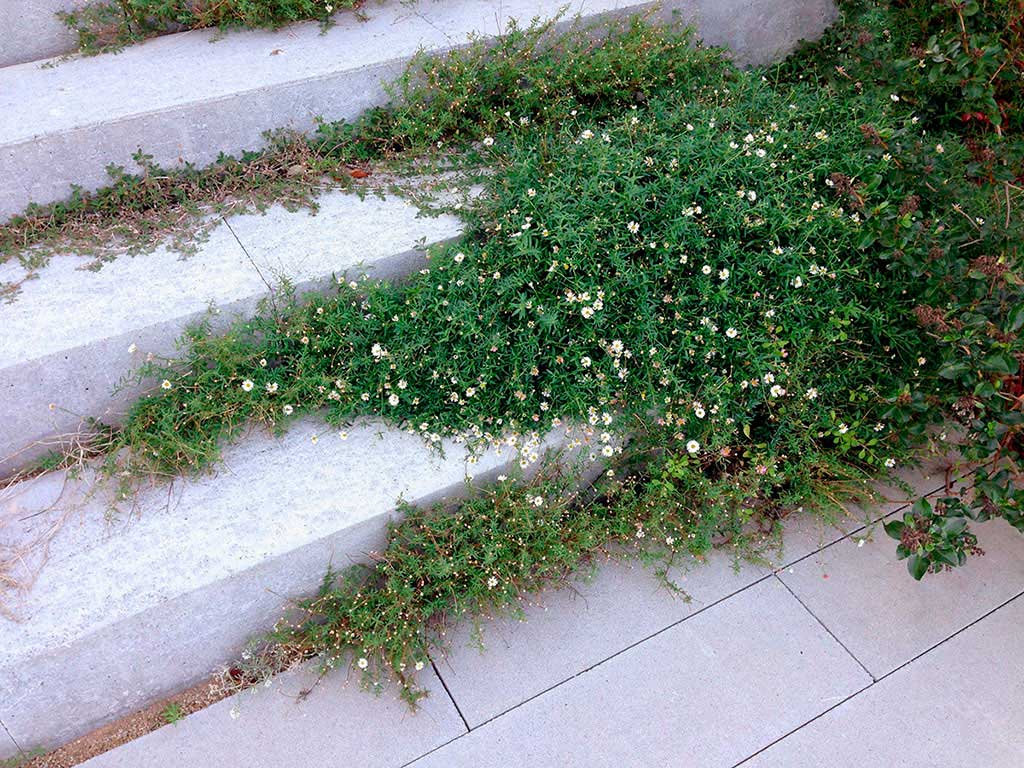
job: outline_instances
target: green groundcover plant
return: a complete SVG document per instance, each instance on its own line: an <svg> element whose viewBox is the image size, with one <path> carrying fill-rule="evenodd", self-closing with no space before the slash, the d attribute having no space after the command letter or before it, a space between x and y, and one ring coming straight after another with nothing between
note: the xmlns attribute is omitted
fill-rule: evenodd
<svg viewBox="0 0 1024 768"><path fill-rule="evenodd" d="M179 359L150 361L138 374L162 383L95 444L108 474L124 483L203 470L216 462L220 447L256 422L280 430L302 413L320 413L341 435L359 417L382 418L438 446L448 437L481 448L512 445L537 479L483 488L455 509L407 510L372 565L325 578L323 588L275 638L299 657L326 655L329 665L348 658L371 686L393 673L413 704L422 693L414 681L450 618L515 607L522 596L621 546L657 560L666 579L673 562L727 539L753 552L790 508L806 503L828 510L853 480L892 470L931 445L961 453L974 466L973 493L920 502L887 528L914 578L956 566L979 550L969 523L998 516L1024 530L1019 470L1024 419L1024 293L1018 273L1024 152L1020 136L1020 9L1017 5L854 3L823 41L768 69L742 72L680 30L632 20L606 34L513 28L500 42L417 62L399 85L400 100L353 123L324 124L310 142L345 162L374 163L405 156L430 167L488 168L477 203L460 209L468 231L458 242L431 250L423 270L400 284L342 278L331 295L278 294L263 312L218 335L202 324L189 333ZM581 463L542 462L538 445L546 431L574 423ZM606 472L594 491L580 492L578 479L594 463Z"/></svg>
<svg viewBox="0 0 1024 768"><path fill-rule="evenodd" d="M71 11L58 11L57 16L77 36L79 51L90 54L116 50L151 37L175 31L215 27L223 31L232 28L277 28L293 22L317 20L326 25L336 10L357 8L362 0L102 0Z"/></svg>
<svg viewBox="0 0 1024 768"><path fill-rule="evenodd" d="M979 471L975 498L947 497L935 509L923 504L892 527L914 575L960 563L977 546L966 519L1001 516L1020 527L1020 493L1011 480L1020 448L1020 328L1024 322L1017 268L1020 143L1006 131L996 140L975 120L968 136L942 129L949 112L906 86L896 53L902 16L883 5L848 8L851 18L820 45L769 71L741 72L678 29L633 20L606 34L513 28L499 43L417 61L399 85L402 99L353 123L324 124L312 140L339 157L363 163L396 156L490 168L478 204L462 210L469 232L456 244L434 250L422 271L403 284L340 281L334 296L279 296L271 309L217 336L201 325L190 332L181 359L150 362L139 374L162 382L162 389L135 404L121 429L102 431L107 471L129 484L141 477L201 470L215 462L221 444L255 421L280 429L302 412L319 411L340 430L359 416L381 416L435 444L450 436L481 447L509 442L531 445L561 420L580 420L612 435L652 422L667 433L665 450L714 479L743 477L753 507L783 495L808 496L830 478L893 469L926 443L947 440L941 424L958 423L959 447L971 460L1002 462Z"/></svg>

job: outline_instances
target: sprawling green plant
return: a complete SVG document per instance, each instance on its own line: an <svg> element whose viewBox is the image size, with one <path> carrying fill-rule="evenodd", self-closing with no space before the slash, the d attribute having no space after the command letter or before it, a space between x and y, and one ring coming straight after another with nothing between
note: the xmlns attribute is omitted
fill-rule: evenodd
<svg viewBox="0 0 1024 768"><path fill-rule="evenodd" d="M759 493L776 485L780 477L722 456L695 458L682 443L657 428L640 434L628 461L619 461L590 489L580 489L577 473L582 469L568 457L547 461L534 479L502 478L495 484L469 490L469 497L455 505L420 508L403 505L400 518L389 529L386 546L366 564L327 574L317 594L300 602L270 636L269 654L259 652L265 640L249 658L259 660L270 654L280 667L305 658L319 658L325 667L352 666L366 688L376 691L387 681L398 680L403 698L413 706L427 693L417 682L418 673L444 650L454 622L499 614L522 615L523 596L584 576L590 567L607 559L638 558L652 568L664 587L687 599L674 577L697 565L713 546L728 541L742 557L768 554L778 541L776 524L789 497L770 502ZM244 664L235 675L253 685L266 673L266 664L250 673ZM478 642L483 643L482 627L476 626Z"/></svg>
<svg viewBox="0 0 1024 768"><path fill-rule="evenodd" d="M921 291L914 313L919 328L939 345L934 368L935 392L906 388L893 402L888 416L901 431L923 431L931 424L952 423L957 428L956 447L976 468L972 495L946 495L933 505L921 501L901 522L887 526L914 576L963 563L967 555L980 551L968 522L1000 517L1024 532L1024 492L1019 477L1024 448L1024 288L1020 272L1021 244L1024 240L1024 137L1021 133L1024 4L1013 2L922 3L852 2L845 5L846 18L818 44L780 66L776 73L782 83L813 81L839 101L869 93L883 94L913 109L913 130L892 135L872 125L863 126L870 154L890 157L888 173L870 182L888 190L890 204L873 210L862 246L886 250Z"/></svg>
<svg viewBox="0 0 1024 768"><path fill-rule="evenodd" d="M89 54L121 49L127 45L158 35L181 30L216 27L222 30L233 28L276 28L296 21L319 20L326 25L334 11L358 7L362 0L106 0L69 11L61 11L56 14L77 36L79 51Z"/></svg>
<svg viewBox="0 0 1024 768"><path fill-rule="evenodd" d="M775 510L831 478L894 468L927 443L948 440L941 427L953 418L963 429L947 441L980 464L974 497L947 496L934 507L918 506L897 533L914 576L958 563L977 548L967 526L931 518L1003 516L1020 526L1021 491L1012 482L1021 451L1021 297L1018 277L1020 143L1006 127L995 140L949 131L947 115L903 79L907 70L891 64L916 28L886 4L868 3L817 47L768 72L741 72L679 30L634 20L605 34L515 28L494 46L480 45L437 59L420 58L399 85L400 99L351 123L325 124L310 141L320 157L359 163L404 156L423 164L487 165L479 202L462 210L468 233L457 243L432 250L422 271L403 284L340 280L334 296L279 296L266 311L217 336L203 325L192 330L180 359L148 363L139 374L163 387L134 405L122 429L105 432L106 470L127 482L209 467L223 443L257 420L278 430L302 412L319 411L339 430L360 416L382 417L436 444L451 435L479 447L513 441L529 465L540 434L565 420L588 422L599 438L654 420L676 446L693 488L726 478L741 484L750 510ZM995 122L967 121L956 128L979 132Z"/></svg>

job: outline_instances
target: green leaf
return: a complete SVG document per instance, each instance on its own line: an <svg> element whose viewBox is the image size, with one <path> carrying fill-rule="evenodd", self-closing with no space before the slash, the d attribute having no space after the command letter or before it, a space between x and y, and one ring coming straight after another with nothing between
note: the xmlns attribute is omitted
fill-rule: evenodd
<svg viewBox="0 0 1024 768"><path fill-rule="evenodd" d="M896 520L884 523L883 527L887 535L896 540L900 540L902 533L906 526L903 522Z"/></svg>
<svg viewBox="0 0 1024 768"><path fill-rule="evenodd" d="M909 557L907 564L908 570L911 576L916 580L920 581L928 570L929 565L927 560L917 555Z"/></svg>
<svg viewBox="0 0 1024 768"><path fill-rule="evenodd" d="M955 537L962 533L967 528L967 520L961 517L953 517L945 520L942 526L942 532L945 537Z"/></svg>
<svg viewBox="0 0 1024 768"><path fill-rule="evenodd" d="M951 362L944 365L938 372L938 376L948 380L952 380L966 373L970 370L970 366L962 362Z"/></svg>

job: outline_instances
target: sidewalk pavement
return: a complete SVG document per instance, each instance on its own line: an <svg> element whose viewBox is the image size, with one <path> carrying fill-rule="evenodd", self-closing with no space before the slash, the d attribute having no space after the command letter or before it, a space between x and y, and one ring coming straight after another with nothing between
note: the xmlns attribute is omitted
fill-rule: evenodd
<svg viewBox="0 0 1024 768"><path fill-rule="evenodd" d="M526 622L500 618L483 622L484 653L474 647L469 626L454 631L449 656L436 659L423 680L432 693L415 715L388 690L374 698L341 671L322 680L307 698L296 700L317 678L309 668L280 675L271 687L243 693L84 763L87 768L271 767L420 768L632 768L845 768L1022 768L1024 756L1024 538L1000 520L977 526L985 556L954 572L912 581L881 528L824 531L802 520L787 536L783 560L774 568L745 565L737 570L724 552L676 576L691 600L673 596L639 565L605 563L591 580L545 594L526 608Z"/></svg>

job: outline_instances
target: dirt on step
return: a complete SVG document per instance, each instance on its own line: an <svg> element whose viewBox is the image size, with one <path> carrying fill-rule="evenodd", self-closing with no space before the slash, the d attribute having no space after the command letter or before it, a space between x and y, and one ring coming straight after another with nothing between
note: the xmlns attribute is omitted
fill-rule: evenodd
<svg viewBox="0 0 1024 768"><path fill-rule="evenodd" d="M175 717L180 718L211 705L231 694L231 690L216 677L212 677L188 689L157 702L145 708L95 730L49 753L28 760L22 768L69 768L142 736L161 727L175 727L168 723L167 713L172 710Z"/></svg>

